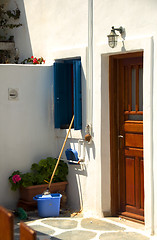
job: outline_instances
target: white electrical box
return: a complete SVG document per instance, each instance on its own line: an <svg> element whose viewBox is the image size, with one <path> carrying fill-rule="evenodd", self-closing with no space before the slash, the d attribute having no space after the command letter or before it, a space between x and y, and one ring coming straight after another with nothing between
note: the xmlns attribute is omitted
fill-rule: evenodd
<svg viewBox="0 0 157 240"><path fill-rule="evenodd" d="M16 88L12 89L14 88L9 88L8 91L8 100L18 100L19 98L19 89Z"/></svg>

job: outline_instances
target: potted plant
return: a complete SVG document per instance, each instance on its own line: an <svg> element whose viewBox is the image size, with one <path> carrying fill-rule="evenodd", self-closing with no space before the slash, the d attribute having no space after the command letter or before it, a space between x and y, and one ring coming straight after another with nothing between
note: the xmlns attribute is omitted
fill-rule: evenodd
<svg viewBox="0 0 157 240"><path fill-rule="evenodd" d="M15 171L10 175L8 179L11 184L11 190L15 191L19 188L20 195L20 199L18 205L21 206L27 210L27 206L32 207L36 206L36 202L33 201L33 197L38 194L42 194L47 188L47 184L50 180L53 170L56 164L57 160L56 158L48 157L49 158L39 160L39 163L33 163L31 167L30 172L24 173L23 173L18 170ZM63 161L60 161L54 176L52 185L51 186L50 190L52 193L57 192L64 193L67 185L67 180L68 168L67 164Z"/></svg>
<svg viewBox="0 0 157 240"><path fill-rule="evenodd" d="M32 56L28 58L23 60L21 63L22 64L30 63L35 64L45 64L45 59L44 61L43 57L38 58L33 56Z"/></svg>

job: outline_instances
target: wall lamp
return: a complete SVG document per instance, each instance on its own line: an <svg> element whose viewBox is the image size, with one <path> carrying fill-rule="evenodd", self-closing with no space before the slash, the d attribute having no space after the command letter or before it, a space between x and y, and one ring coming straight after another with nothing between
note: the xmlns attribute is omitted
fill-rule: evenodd
<svg viewBox="0 0 157 240"><path fill-rule="evenodd" d="M112 26L111 32L108 36L107 34L108 39L108 43L111 48L113 48L117 46L118 36L120 35L117 35L115 31L119 31L119 32L121 35L121 37L124 32L124 28L120 27L118 28L114 28L114 26Z"/></svg>

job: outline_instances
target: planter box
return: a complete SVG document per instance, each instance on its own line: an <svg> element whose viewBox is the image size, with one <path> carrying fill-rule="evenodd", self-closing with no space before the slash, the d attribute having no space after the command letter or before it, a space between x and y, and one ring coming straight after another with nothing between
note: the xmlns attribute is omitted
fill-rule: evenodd
<svg viewBox="0 0 157 240"><path fill-rule="evenodd" d="M33 201L33 197L39 194L41 194L47 189L48 185L49 184L41 184L43 185L38 185L26 187L21 187L20 190L20 200L27 201L27 202L31 202ZM66 182L60 182L56 183L52 183L50 188L50 192L53 193L58 193L65 192L67 184L69 183Z"/></svg>
<svg viewBox="0 0 157 240"><path fill-rule="evenodd" d="M48 185L49 184L41 184L43 185L38 185L26 187L21 187L20 190L20 198L18 203L18 207L21 207L25 209L26 210L32 210L37 207L37 205L36 201L33 200L33 197L39 194L41 194L47 189ZM65 193L66 187L68 183L69 182L59 182L57 183L52 183L50 188L50 192L53 193L61 193L63 195L63 199L61 199L61 204L65 205L66 203L66 198Z"/></svg>

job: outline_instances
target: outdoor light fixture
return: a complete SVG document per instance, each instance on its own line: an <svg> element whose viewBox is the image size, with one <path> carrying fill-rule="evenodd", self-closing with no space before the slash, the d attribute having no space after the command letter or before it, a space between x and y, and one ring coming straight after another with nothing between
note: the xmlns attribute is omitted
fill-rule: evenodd
<svg viewBox="0 0 157 240"><path fill-rule="evenodd" d="M114 26L112 26L111 32L108 36L107 34L108 39L108 43L111 48L112 48L116 47L118 39L119 34L118 36L115 31L119 31L120 35L121 33L121 36L124 31L124 29L122 27L118 28L114 28Z"/></svg>

